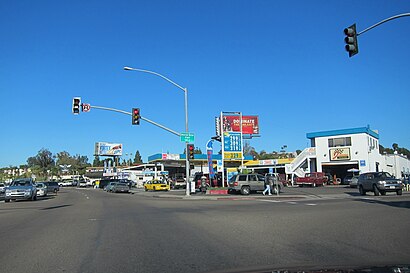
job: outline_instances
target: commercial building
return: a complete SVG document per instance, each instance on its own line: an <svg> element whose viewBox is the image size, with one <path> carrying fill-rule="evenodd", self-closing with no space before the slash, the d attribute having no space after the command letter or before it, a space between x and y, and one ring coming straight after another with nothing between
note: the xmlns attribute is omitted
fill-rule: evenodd
<svg viewBox="0 0 410 273"><path fill-rule="evenodd" d="M366 127L355 128L307 133L307 137L310 141L311 147L307 148L291 163L286 165L286 173L291 175L302 176L308 172L324 172L341 179L350 172L359 173L377 171L387 171L399 178L403 178L409 174L410 162L405 156L397 155L381 155L379 149L379 132Z"/></svg>

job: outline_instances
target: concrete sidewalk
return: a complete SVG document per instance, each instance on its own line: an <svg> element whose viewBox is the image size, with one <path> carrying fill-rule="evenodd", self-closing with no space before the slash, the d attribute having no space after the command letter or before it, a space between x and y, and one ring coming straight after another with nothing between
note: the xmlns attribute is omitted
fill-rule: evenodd
<svg viewBox="0 0 410 273"><path fill-rule="evenodd" d="M365 197L360 195L357 189L351 189L344 187L337 187L328 189L318 188L301 188L296 187L292 188L285 188L283 192L278 195L274 194L270 195L264 195L260 192L252 193L249 195L241 195L240 193L232 194L218 194L212 195L200 193L199 192L186 196L185 190L173 190L166 192L145 191L142 189L135 189L131 190L132 194L143 196L157 198L165 198L185 200L248 200L257 199L286 200L297 200L332 199L347 199L361 198ZM367 197L373 197L373 193L367 193ZM403 195L408 195L410 192L406 191L403 191ZM387 196L395 196L395 193L388 193Z"/></svg>

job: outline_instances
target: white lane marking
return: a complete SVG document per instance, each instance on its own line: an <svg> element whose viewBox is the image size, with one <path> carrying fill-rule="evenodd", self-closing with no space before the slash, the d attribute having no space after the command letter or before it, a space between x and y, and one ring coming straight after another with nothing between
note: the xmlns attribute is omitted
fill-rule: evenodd
<svg viewBox="0 0 410 273"><path fill-rule="evenodd" d="M298 203L294 202L291 201L286 203L290 204L294 204L293 205Z"/></svg>
<svg viewBox="0 0 410 273"><path fill-rule="evenodd" d="M280 203L281 201L276 200L272 200L271 200L262 199L257 201L260 201L265 202Z"/></svg>
<svg viewBox="0 0 410 273"><path fill-rule="evenodd" d="M87 199L89 199L88 195L86 198Z"/></svg>
<svg viewBox="0 0 410 273"><path fill-rule="evenodd" d="M309 206L316 206L318 204L311 203L309 203L305 205Z"/></svg>

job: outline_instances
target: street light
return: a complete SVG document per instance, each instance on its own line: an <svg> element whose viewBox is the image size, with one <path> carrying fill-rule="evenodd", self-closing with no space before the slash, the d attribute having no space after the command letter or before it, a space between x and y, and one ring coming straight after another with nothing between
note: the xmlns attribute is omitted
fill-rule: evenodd
<svg viewBox="0 0 410 273"><path fill-rule="evenodd" d="M185 88L179 85L170 79L156 72L148 70L136 68L128 67L123 67L124 70L141 72L155 75L163 79L172 84L180 89L184 92L184 99L185 119L185 132L188 133L188 92L187 88ZM186 144L185 154L186 160L185 158L186 170L186 195L188 196L190 195L189 184L189 173L190 169L188 157L188 149Z"/></svg>

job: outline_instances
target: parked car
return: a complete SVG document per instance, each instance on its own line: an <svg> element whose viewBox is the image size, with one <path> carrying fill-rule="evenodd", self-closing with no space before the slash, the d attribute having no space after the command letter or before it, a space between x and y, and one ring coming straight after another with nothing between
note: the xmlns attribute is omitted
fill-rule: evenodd
<svg viewBox="0 0 410 273"><path fill-rule="evenodd" d="M51 182L42 182L46 185L47 189L47 192L50 193L50 192L53 193L57 193L59 190L59 186L57 182L49 181Z"/></svg>
<svg viewBox="0 0 410 273"><path fill-rule="evenodd" d="M114 184L111 189L111 192L116 193L120 193L118 192L124 193L128 193L130 188L129 187L126 183L114 183Z"/></svg>
<svg viewBox="0 0 410 273"><path fill-rule="evenodd" d="M175 189L184 188L186 188L186 181L184 175L185 174L176 174L175 177L174 182L175 180L174 187Z"/></svg>
<svg viewBox="0 0 410 273"><path fill-rule="evenodd" d="M37 197L43 197L47 196L47 187L45 183L40 182L35 184L37 191Z"/></svg>
<svg viewBox="0 0 410 273"><path fill-rule="evenodd" d="M256 191L263 191L264 189L264 184L265 178L263 175L259 174L238 174L231 177L228 182L228 192L235 192L240 191L240 193L244 195L249 195L251 192Z"/></svg>
<svg viewBox="0 0 410 273"><path fill-rule="evenodd" d="M311 173L307 173L306 172L305 177L297 177L296 180L296 184L302 187L305 185L309 185L313 187L315 187L319 185L323 185L322 186L326 184L328 180L327 176L322 172L313 172Z"/></svg>
<svg viewBox="0 0 410 273"><path fill-rule="evenodd" d="M353 176L349 184L350 187L353 188L357 188L358 182L358 180L359 176Z"/></svg>
<svg viewBox="0 0 410 273"><path fill-rule="evenodd" d="M58 183L59 187L66 187L73 186L73 179L65 179L59 182Z"/></svg>
<svg viewBox="0 0 410 273"><path fill-rule="evenodd" d="M114 186L117 182L110 182L104 187L104 191L111 192Z"/></svg>
<svg viewBox="0 0 410 273"><path fill-rule="evenodd" d="M349 185L353 178L354 177L353 174L350 173L346 175L343 179L341 184L345 185Z"/></svg>
<svg viewBox="0 0 410 273"><path fill-rule="evenodd" d="M112 182L119 182L119 180L117 179L102 179L97 183L95 184L98 185L98 188L103 189L105 190L107 185Z"/></svg>
<svg viewBox="0 0 410 273"><path fill-rule="evenodd" d="M153 180L145 183L144 186L145 191L151 190L156 191L168 191L170 190L170 186L166 181L162 180Z"/></svg>
<svg viewBox="0 0 410 273"><path fill-rule="evenodd" d="M365 195L367 191L372 191L375 196L384 195L388 192L396 192L397 195L402 195L402 191L403 185L400 179L395 178L387 172L370 172L368 173L364 173L360 175L358 179L358 183L359 191L361 195Z"/></svg>
<svg viewBox="0 0 410 273"><path fill-rule="evenodd" d="M12 181L9 187L6 188L5 197L5 202L9 202L12 200L33 200L33 201L37 199L37 190L33 181L31 178L24 178L22 179L17 179Z"/></svg>
<svg viewBox="0 0 410 273"><path fill-rule="evenodd" d="M3 200L5 196L5 191L6 189L4 183L0 183L0 200Z"/></svg>
<svg viewBox="0 0 410 273"><path fill-rule="evenodd" d="M130 190L133 186L134 188L136 184L134 181L127 179L119 179L118 183L119 181L119 183L123 183L127 185L129 188Z"/></svg>

